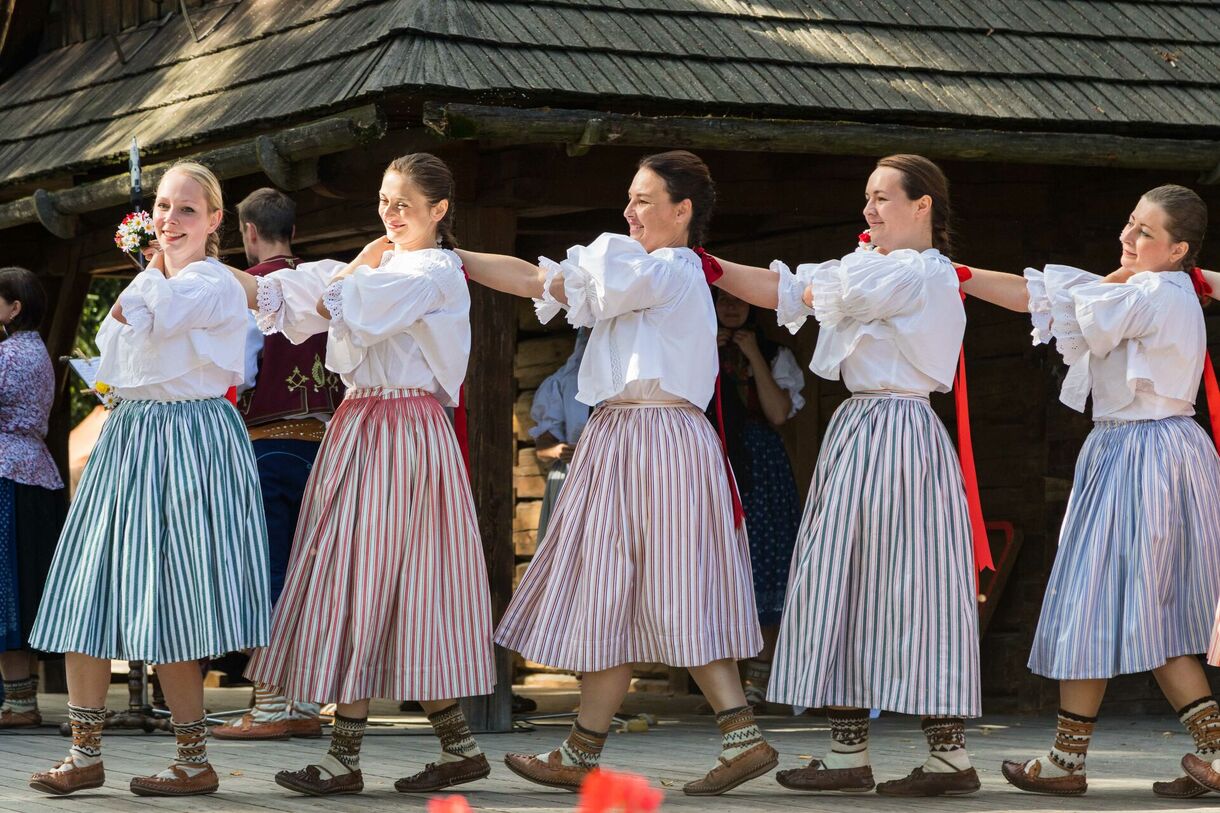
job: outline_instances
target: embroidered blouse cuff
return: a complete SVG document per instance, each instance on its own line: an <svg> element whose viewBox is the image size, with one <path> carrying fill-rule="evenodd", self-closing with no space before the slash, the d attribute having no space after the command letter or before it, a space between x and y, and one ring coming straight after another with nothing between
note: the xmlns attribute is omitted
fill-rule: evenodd
<svg viewBox="0 0 1220 813"><path fill-rule="evenodd" d="M1033 328L1031 334L1034 345L1048 344L1052 337L1052 326L1051 303L1045 284L1045 275L1040 269L1026 268L1024 272L1029 298L1029 309Z"/></svg>
<svg viewBox="0 0 1220 813"><path fill-rule="evenodd" d="M279 279L272 277L256 277L257 288L256 299L257 308L256 321L259 330L266 335L279 332L283 329L284 319L283 309L284 301L282 284Z"/></svg>
<svg viewBox="0 0 1220 813"><path fill-rule="evenodd" d="M343 319L342 306L342 290L345 279L340 279L330 283L323 293L323 303L331 315L330 322L332 334L336 339L341 339L347 336L349 331Z"/></svg>
<svg viewBox="0 0 1220 813"><path fill-rule="evenodd" d="M808 279L792 273L787 265L779 260L774 260L769 267L778 274L778 294L777 323L785 327L794 334L802 327L808 317L815 311L804 304L803 296L808 284Z"/></svg>
<svg viewBox="0 0 1220 813"><path fill-rule="evenodd" d="M556 299L551 291L551 287L556 278L563 274L563 269L561 265L545 257L540 257L538 261L540 267L546 271L543 287L543 298L533 300L537 317L542 324L546 324L552 319L564 308L563 304Z"/></svg>

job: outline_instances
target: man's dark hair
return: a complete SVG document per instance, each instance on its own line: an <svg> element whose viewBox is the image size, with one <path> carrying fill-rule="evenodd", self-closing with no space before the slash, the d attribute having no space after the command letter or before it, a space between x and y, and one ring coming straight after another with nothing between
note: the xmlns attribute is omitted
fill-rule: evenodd
<svg viewBox="0 0 1220 813"><path fill-rule="evenodd" d="M237 210L240 224L250 223L254 225L260 237L265 240L288 242L292 240L295 221L296 203L284 193L272 188L260 188L251 193L237 205Z"/></svg>

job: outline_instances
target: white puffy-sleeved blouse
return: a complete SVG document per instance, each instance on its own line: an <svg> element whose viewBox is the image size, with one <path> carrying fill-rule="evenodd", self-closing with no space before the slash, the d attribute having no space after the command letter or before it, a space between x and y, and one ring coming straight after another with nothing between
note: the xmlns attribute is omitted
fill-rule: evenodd
<svg viewBox="0 0 1220 813"><path fill-rule="evenodd" d="M591 406L615 398L662 400L678 398L705 410L712 397L718 372L717 327L714 306L699 257L689 248L664 248L648 253L638 241L623 235L603 234L587 246L573 246L559 264L542 257L539 264L547 271L543 299L535 301L538 317L545 324L566 306L568 322L574 326L592 328L579 373L577 400ZM568 305L557 302L550 289L555 276L561 273Z"/></svg>
<svg viewBox="0 0 1220 813"><path fill-rule="evenodd" d="M1100 276L1068 266L1049 265L1043 270L1025 269L1035 344L1048 343L1052 336L1069 369L1061 390L1061 402L1083 413L1088 395L1093 395L1093 420L1139 420L1194 415L1194 403L1202 374L1206 341L1204 318L1190 278L1185 272L1138 272L1125 283L1103 283Z"/></svg>
<svg viewBox="0 0 1220 813"><path fill-rule="evenodd" d="M188 264L170 279L154 268L141 271L118 298L127 325L107 314L96 338L101 357L96 379L112 387L116 396L124 399L170 401L223 397L229 388L241 383L244 373L245 329L248 317L245 293L231 273L217 260L210 258Z"/></svg>
<svg viewBox="0 0 1220 813"><path fill-rule="evenodd" d="M345 265L334 260L303 264L258 278L258 324L265 333L280 332L295 344L328 329L326 368L338 373L347 387L417 388L433 393L444 406L456 406L467 367L471 343L469 318L470 298L460 259L450 250L424 249L415 251L387 252L378 267L361 266L344 279L330 281ZM316 312L318 298L323 297L332 319L326 320Z"/></svg>
<svg viewBox="0 0 1220 813"><path fill-rule="evenodd" d="M956 268L939 250L897 250L887 254L861 249L838 260L798 266L794 274L779 260L771 265L779 274L778 322L795 334L810 314L818 320L820 331L810 369L819 376L833 380L841 378L851 392L885 392L926 396L933 391L943 392L951 390L966 324ZM813 308L806 307L801 299L806 288L813 286Z"/></svg>

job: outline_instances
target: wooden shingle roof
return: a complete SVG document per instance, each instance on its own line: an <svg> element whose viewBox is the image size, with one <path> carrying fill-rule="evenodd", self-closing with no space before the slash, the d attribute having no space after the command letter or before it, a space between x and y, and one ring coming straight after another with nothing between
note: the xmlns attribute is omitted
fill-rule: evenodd
<svg viewBox="0 0 1220 813"><path fill-rule="evenodd" d="M1197 0L584 0L244 0L194 12L196 30L213 29L198 43L174 17L103 39L83 42L42 55L0 83L0 183L6 185L89 168L122 156L133 133L150 153L245 135L386 97L694 115L721 114L1220 139L1220 3Z"/></svg>

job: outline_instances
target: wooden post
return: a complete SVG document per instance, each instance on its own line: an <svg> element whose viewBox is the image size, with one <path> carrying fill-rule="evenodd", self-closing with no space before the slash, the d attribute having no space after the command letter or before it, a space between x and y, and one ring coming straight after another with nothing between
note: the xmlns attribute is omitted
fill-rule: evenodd
<svg viewBox="0 0 1220 813"><path fill-rule="evenodd" d="M517 328L517 304L514 297L471 283L471 309L472 349L466 384L473 492L489 575L493 620L498 623L511 597L514 565L513 526L513 470L516 444L512 423L515 396L514 363ZM463 245L477 251L513 253L516 240L516 215L513 209L482 207L463 210L458 221ZM497 646L495 652L497 687L492 695L465 699L462 704L473 731L510 731L512 727L511 700L511 660L509 652Z"/></svg>
<svg viewBox="0 0 1220 813"><path fill-rule="evenodd" d="M67 365L59 363L60 356L71 355L83 307L91 282L91 275L83 266L79 239L54 245L49 254L51 263L63 270L63 276L58 278L40 275L40 279L47 287L48 301L53 304L46 323L45 341L56 373L56 397L48 423L47 445L66 483L69 479L68 462L68 435L72 428L70 410L70 372ZM58 290L51 289L57 280Z"/></svg>

